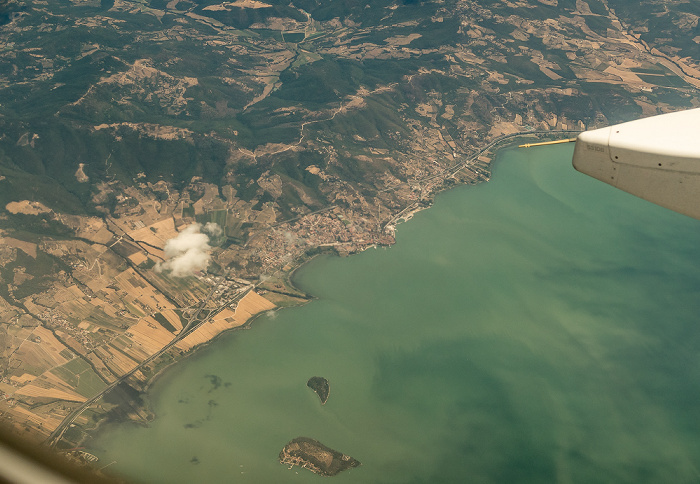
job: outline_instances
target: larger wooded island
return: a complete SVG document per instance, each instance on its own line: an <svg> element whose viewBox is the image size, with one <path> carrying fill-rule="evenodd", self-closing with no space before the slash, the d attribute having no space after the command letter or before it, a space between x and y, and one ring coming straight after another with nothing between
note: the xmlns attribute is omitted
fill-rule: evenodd
<svg viewBox="0 0 700 484"><path fill-rule="evenodd" d="M360 462L350 456L332 449L313 439L305 437L298 437L289 442L282 450L279 455L280 463L287 464L291 466L296 465L306 468L317 474L324 476L333 476L344 470L360 466Z"/></svg>
<svg viewBox="0 0 700 484"><path fill-rule="evenodd" d="M392 245L396 224L431 204L437 192L458 184L473 184L489 179L493 150L518 136L530 141L573 136L575 132L659 113L700 106L700 68L697 2L661 2L654 0L540 0L536 2L418 1L370 0L366 2L291 0L240 1L86 0L29 2L0 0L0 72L0 416L13 433L75 455L102 421L148 421L153 418L142 397L157 374L225 331L248 326L257 313L305 303L309 297L289 282L294 270L319 252L351 254L375 245ZM194 252L178 251L186 240Z"/></svg>

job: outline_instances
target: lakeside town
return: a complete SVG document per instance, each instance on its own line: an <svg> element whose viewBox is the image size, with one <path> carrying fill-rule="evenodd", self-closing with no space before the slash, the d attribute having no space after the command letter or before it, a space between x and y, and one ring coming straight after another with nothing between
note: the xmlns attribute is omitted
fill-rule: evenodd
<svg viewBox="0 0 700 484"><path fill-rule="evenodd" d="M432 203L437 193L450 187L487 181L496 150L511 143L570 138L580 131L629 118L700 106L700 62L662 39L650 46L643 29L600 2L578 0L558 17L522 16L522 9L536 10L525 2L506 2L490 10L469 1L433 5L429 15L363 25L351 16L317 20L301 8L287 18L264 2L215 3L203 8L184 2L116 1L101 11L100 2L75 2L65 8L46 1L14 13L0 33L7 49L0 52L0 108L4 154L41 166L27 175L11 164L0 164L1 353L0 418L18 435L89 460L76 449L104 420L147 422L153 417L141 397L158 374L226 331L247 328L258 314L307 302L311 297L293 286L291 276L300 265L319 254L351 255L371 247L393 245L396 226ZM64 34L79 28L100 40L77 42L75 51L48 52L50 42L27 40ZM237 8L259 18L248 26L234 25L225 14ZM44 93L51 111L30 101L23 88ZM83 83L65 95L66 71ZM317 88L311 94L294 82L309 76ZM677 28L693 29L698 19L687 15ZM387 18L403 12L393 4L382 8ZM140 27L137 21L162 23L166 28ZM34 117L13 121L16 112L29 112ZM88 62L93 73L77 76ZM152 51L169 48L167 56L153 55Z"/></svg>

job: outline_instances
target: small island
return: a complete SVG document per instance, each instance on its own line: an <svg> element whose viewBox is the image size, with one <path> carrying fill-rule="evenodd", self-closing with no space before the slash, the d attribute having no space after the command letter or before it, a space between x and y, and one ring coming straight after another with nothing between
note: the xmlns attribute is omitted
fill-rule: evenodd
<svg viewBox="0 0 700 484"><path fill-rule="evenodd" d="M319 396L322 405L326 403L329 397L330 389L328 380L322 377L314 376L308 380L307 385L310 388Z"/></svg>
<svg viewBox="0 0 700 484"><path fill-rule="evenodd" d="M286 445L279 454L279 459L280 463L291 466L298 465L322 476L333 476L344 470L359 466L362 464L355 459L330 448L313 439L305 437L299 437L294 439Z"/></svg>

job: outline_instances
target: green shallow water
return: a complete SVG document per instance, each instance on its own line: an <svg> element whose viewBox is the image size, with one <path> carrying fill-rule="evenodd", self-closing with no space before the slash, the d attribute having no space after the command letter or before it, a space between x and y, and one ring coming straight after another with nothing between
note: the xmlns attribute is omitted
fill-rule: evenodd
<svg viewBox="0 0 700 484"><path fill-rule="evenodd" d="M700 270L700 223L644 202L572 171L571 146L500 152L491 182L441 193L434 206L399 227L394 248L371 250L349 258L319 257L297 272L297 283L319 299L303 307L285 310L259 318L250 331L229 334L172 369L156 383L150 396L158 418L147 428L125 425L102 432L91 448L105 464L134 479L150 482L315 482L324 479L298 467L290 470L276 462L279 451L292 437L309 436L360 460L363 465L332 478L336 483L542 482L698 482L700 478L700 325ZM325 407L304 383L315 374L329 379L332 393Z"/></svg>

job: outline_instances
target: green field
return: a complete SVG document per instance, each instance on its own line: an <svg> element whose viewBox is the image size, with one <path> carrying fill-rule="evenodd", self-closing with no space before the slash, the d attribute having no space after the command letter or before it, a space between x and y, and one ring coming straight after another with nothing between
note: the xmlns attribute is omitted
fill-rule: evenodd
<svg viewBox="0 0 700 484"><path fill-rule="evenodd" d="M63 380L76 390L76 392L86 397L90 397L98 393L106 387L106 383L95 373L90 365L81 358L75 358L61 366L55 368L50 371Z"/></svg>

